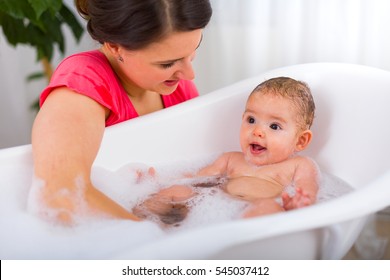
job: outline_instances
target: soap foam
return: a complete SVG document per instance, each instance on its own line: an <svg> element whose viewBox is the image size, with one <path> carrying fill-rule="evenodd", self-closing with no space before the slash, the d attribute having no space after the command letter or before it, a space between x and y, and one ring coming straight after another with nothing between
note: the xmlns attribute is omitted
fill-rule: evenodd
<svg viewBox="0 0 390 280"><path fill-rule="evenodd" d="M111 189L105 189L106 193L111 192L112 197L116 197L116 201L120 202L124 207L130 210L136 205L139 205L153 194L164 188L174 185L185 185L192 188L196 195L184 203L190 209L186 217L183 221L162 228L169 231L187 230L193 228L224 222L231 220L240 219L250 203L236 198L224 192L220 187L224 184L227 179L213 176L197 178L183 178L182 174L189 173L196 173L200 168L209 164L217 157L215 156L209 158L191 162L180 162L154 166L157 173L156 177L145 175L143 182L137 182L136 174L138 170L143 170L143 174L146 174L149 167L144 165L130 163L122 167L116 172L112 173L113 178L108 181L120 180L123 184L123 188L120 196L114 194L112 188L112 184L109 184ZM351 191L352 189L346 182L335 176L322 172L320 178L320 185L317 200L320 203L342 195ZM157 215L150 214L147 219L161 225L162 224ZM291 185L286 187L284 191L292 197L295 193L295 188ZM99 182L97 185L104 186L105 182ZM282 204L280 197L275 200ZM199 185L204 187L193 187ZM116 182L116 186L121 185Z"/></svg>
<svg viewBox="0 0 390 280"><path fill-rule="evenodd" d="M156 223L149 221L136 222L128 220L120 220L100 218L95 217L87 219L73 227L65 227L48 222L28 211L27 204L32 212L39 211L40 203L29 196L33 174L31 165L15 164L10 164L2 167L1 172L8 176L0 176L1 193L0 198L0 259L108 259L114 257L119 253L128 252L182 230L190 230L195 227L200 227L231 220L238 219L246 203L240 200L233 199L218 188L197 188L200 194L187 202L191 209L186 219L177 227L163 229ZM144 199L159 189L172 183L182 171L191 172L208 163L205 159L195 163L183 162L155 167L159 171L157 179L146 176L139 184L135 170L148 170L147 166L140 164L129 164L114 172L98 167L93 167L92 181L102 191L126 208L130 210L140 201ZM334 176L323 173L322 186L320 190L319 200L324 201L346 193L352 189L345 182ZM42 186L43 182L38 180L36 184L37 190Z"/></svg>

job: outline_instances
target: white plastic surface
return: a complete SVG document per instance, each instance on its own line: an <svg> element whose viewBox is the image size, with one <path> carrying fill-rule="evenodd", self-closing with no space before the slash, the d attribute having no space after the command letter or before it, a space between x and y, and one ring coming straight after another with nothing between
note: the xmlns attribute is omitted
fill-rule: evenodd
<svg viewBox="0 0 390 280"><path fill-rule="evenodd" d="M242 114L247 96L256 85L268 78L279 76L287 76L307 82L312 90L317 108L315 123L313 127L314 139L306 154L314 158L322 169L341 178L357 189L353 192L333 200L302 209L265 217L229 222L182 232L172 235L159 235L149 238L136 246L121 240L115 251L100 255L99 258L144 259L205 259L209 258L258 259L295 259L342 258L356 239L368 215L390 205L390 109L390 72L357 65L319 63L293 66L274 70L205 95L180 105L114 126L107 129L95 165L114 170L130 162L139 162L152 165L194 159L219 152L239 149L238 134ZM0 196L6 196L11 186L2 183L21 179L18 170L31 176L31 150L29 145L0 151ZM83 254L78 251L73 253L68 250L37 255L41 258L83 258ZM1 258L37 258L31 249L21 249L13 254L0 254ZM11 235L0 236L0 251L2 244L16 242ZM0 214L0 225L13 212L5 212L3 208ZM15 236L22 235L19 230L15 228ZM132 230L128 233L130 238L137 231ZM114 233L107 240L115 239ZM93 236L93 232L89 232L87 236Z"/></svg>

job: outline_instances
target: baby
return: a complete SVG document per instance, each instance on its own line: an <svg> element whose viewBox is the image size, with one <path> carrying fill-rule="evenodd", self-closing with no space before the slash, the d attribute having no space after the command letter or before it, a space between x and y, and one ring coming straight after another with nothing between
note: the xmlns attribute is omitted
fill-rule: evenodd
<svg viewBox="0 0 390 280"><path fill-rule="evenodd" d="M240 141L241 151L226 152L219 157L211 164L201 169L188 177L205 177L214 176L226 179L220 186L225 192L236 198L248 201L249 205L243 213L245 218L274 213L303 207L315 203L317 195L319 180L319 171L314 161L297 153L307 148L312 139L312 133L310 129L314 118L315 105L309 87L303 82L285 77L279 77L270 79L258 85L252 92L248 98L242 120L240 132ZM197 193L194 187L185 185L175 185L164 189L153 195L138 206L134 208L134 213L141 217L147 216L147 211L159 216L161 221L166 224L176 223L184 219L188 212L185 202ZM291 196L285 191L287 186L292 186L295 190L295 194ZM278 203L275 198L282 196L282 202ZM153 176L155 170L149 169Z"/></svg>

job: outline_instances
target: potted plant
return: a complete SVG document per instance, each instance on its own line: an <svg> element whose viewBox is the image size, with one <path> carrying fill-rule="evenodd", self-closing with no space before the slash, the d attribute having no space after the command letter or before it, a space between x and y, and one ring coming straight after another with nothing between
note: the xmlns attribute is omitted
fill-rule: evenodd
<svg viewBox="0 0 390 280"><path fill-rule="evenodd" d="M43 71L29 76L28 80L45 77L48 81L52 75L53 69L51 62L56 48L63 55L65 51L65 40L62 26L67 25L78 43L84 31L77 18L69 8L65 5L63 0L0 0L0 25L5 36L9 44L16 46L20 44L29 45L36 49L37 61L41 62L43 67Z"/></svg>

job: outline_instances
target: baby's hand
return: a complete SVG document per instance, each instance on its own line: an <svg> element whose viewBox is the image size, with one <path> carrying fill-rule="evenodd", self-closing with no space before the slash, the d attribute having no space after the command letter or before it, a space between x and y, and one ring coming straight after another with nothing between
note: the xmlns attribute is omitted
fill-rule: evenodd
<svg viewBox="0 0 390 280"><path fill-rule="evenodd" d="M290 197L286 192L282 193L282 196L283 206L285 210L290 210L304 207L312 204L311 198L310 198L309 194L305 192L300 188L296 188L296 192L294 196Z"/></svg>
<svg viewBox="0 0 390 280"><path fill-rule="evenodd" d="M136 183L140 183L146 179L146 178L150 178L155 179L156 175L156 171L153 167L149 167L147 171L141 169L137 169L135 170L136 176Z"/></svg>
<svg viewBox="0 0 390 280"><path fill-rule="evenodd" d="M151 167L145 164L141 163L132 163L124 166L117 170L115 173L119 175L125 179L132 182L134 184L138 184L143 182L147 180L152 181L156 181L157 179L157 173L154 167Z"/></svg>

